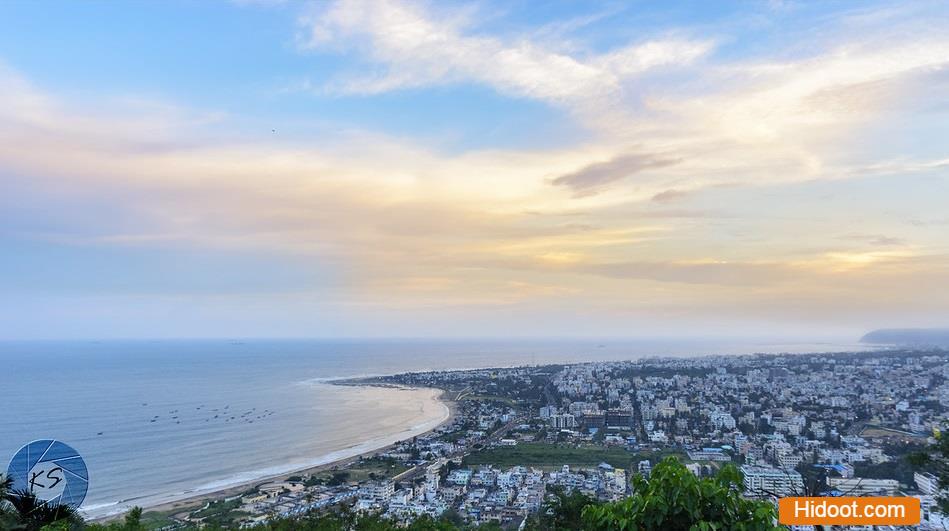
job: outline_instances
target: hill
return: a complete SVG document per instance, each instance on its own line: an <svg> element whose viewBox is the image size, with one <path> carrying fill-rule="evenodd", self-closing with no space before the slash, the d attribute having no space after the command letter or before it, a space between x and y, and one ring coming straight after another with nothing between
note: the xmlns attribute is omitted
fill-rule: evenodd
<svg viewBox="0 0 949 531"><path fill-rule="evenodd" d="M861 338L860 342L865 343L898 345L927 346L949 346L949 328L936 328L924 329L921 328L917 329L880 329L869 332Z"/></svg>

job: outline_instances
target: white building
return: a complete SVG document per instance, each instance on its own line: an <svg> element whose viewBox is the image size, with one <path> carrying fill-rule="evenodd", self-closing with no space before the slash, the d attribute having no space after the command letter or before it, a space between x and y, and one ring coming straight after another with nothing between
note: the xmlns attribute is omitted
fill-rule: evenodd
<svg viewBox="0 0 949 531"><path fill-rule="evenodd" d="M781 470L773 468L744 465L741 469L744 479L744 486L747 493L756 496L785 496L803 493L803 480L800 474L792 470Z"/></svg>
<svg viewBox="0 0 949 531"><path fill-rule="evenodd" d="M638 463L638 472L644 477L648 478L651 472L652 467L650 461L646 460L643 460Z"/></svg>
<svg viewBox="0 0 949 531"><path fill-rule="evenodd" d="M931 496L939 495L941 490L939 486L939 478L928 472L914 472L914 481L919 489L922 493Z"/></svg>
<svg viewBox="0 0 949 531"><path fill-rule="evenodd" d="M554 415L550 417L550 421L551 427L558 429L571 429L576 427L577 425L574 415L570 414L563 414L561 415Z"/></svg>
<svg viewBox="0 0 949 531"><path fill-rule="evenodd" d="M736 426L736 421L730 414L723 412L715 412L710 415L710 420L713 426L719 429L734 429Z"/></svg>
<svg viewBox="0 0 949 531"><path fill-rule="evenodd" d="M860 478L856 477L850 478L845 478L831 477L827 479L830 488L838 490L848 496L859 496L880 494L888 496L895 496L899 489L899 484L898 480L892 479L880 479Z"/></svg>
<svg viewBox="0 0 949 531"><path fill-rule="evenodd" d="M387 503L395 491L395 486L393 482L389 481L383 481L385 482L371 483L364 486L360 489L360 498L371 500L378 503Z"/></svg>

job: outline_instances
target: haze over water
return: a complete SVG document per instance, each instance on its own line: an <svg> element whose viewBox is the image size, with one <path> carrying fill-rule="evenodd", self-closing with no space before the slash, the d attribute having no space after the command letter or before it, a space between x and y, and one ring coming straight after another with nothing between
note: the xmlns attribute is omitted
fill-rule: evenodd
<svg viewBox="0 0 949 531"><path fill-rule="evenodd" d="M432 392L328 385L325 379L424 370L627 359L651 356L685 356L721 353L785 352L817 352L861 349L858 345L695 342L455 341L208 341L18 342L0 343L0 363L5 369L5 407L0 410L0 459L4 464L20 446L34 439L55 438L74 446L86 459L90 472L90 490L83 508L91 515L102 515L132 505L149 505L269 475L288 472L407 437L434 426L444 417L445 409L432 401Z"/></svg>

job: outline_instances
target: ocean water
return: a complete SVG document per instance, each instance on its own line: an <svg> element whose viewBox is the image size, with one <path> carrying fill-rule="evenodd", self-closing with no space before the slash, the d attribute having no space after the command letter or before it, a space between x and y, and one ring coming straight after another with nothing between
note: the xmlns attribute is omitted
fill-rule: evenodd
<svg viewBox="0 0 949 531"><path fill-rule="evenodd" d="M90 474L90 488L82 509L91 517L121 511L132 505L152 505L262 477L304 468L404 439L437 425L447 414L432 390L406 390L329 385L327 379L437 369L494 367L530 364L632 359L648 356L693 356L722 353L785 352L797 353L860 350L859 345L826 343L813 344L674 342L487 341L205 341L9 342L0 343L0 370L4 399L0 414L0 466L4 466L19 447L34 439L57 438L76 448L85 458Z"/></svg>

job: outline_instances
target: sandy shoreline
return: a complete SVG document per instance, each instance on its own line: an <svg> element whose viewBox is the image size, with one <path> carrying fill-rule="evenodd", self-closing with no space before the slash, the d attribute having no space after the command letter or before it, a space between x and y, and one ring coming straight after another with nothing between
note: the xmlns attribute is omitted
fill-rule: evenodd
<svg viewBox="0 0 949 531"><path fill-rule="evenodd" d="M316 465L252 479L210 491L192 495L186 495L181 498L155 504L145 504L139 505L147 512L172 512L181 511L202 505L209 501L235 496L263 484L278 480L282 480L291 475L309 475L322 472L346 465L365 457L388 451L404 440L430 433L442 426L453 421L457 414L457 406L455 402L447 398L444 390L429 388L411 388L415 389L432 389L439 392L433 398L446 408L445 416L435 425L423 431L413 432L410 428L396 434L400 437L397 441L381 444L375 447L363 449L357 453ZM124 517L125 509L113 514L87 517L92 522L103 522ZM343 385L380 387L369 383L348 382ZM343 453L348 449L343 449L326 454ZM357 447L365 443L356 443L351 448ZM378 437L379 438L389 438L393 435ZM394 386L408 388L408 386Z"/></svg>

